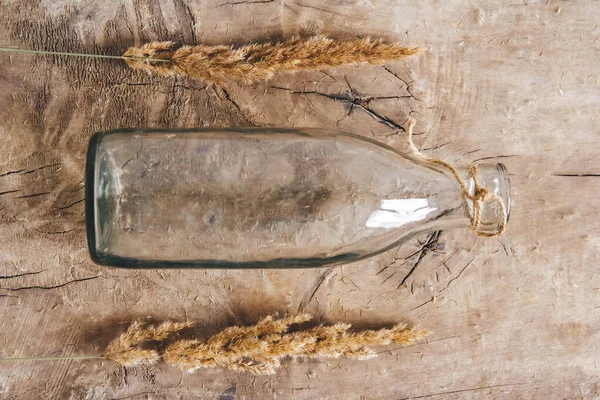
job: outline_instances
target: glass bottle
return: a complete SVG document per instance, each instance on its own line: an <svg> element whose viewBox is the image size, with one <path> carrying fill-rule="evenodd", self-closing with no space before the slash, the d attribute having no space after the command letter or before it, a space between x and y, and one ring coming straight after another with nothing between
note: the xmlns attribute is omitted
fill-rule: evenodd
<svg viewBox="0 0 600 400"><path fill-rule="evenodd" d="M373 140L346 133L316 129L240 129L150 130L124 130L98 133L90 140L86 177L86 211L88 242L92 260L101 265L142 268L153 267L221 267L226 268L317 267L361 260L394 247L422 232L470 227L474 207L451 172L426 160L404 154ZM480 232L495 232L509 211L510 184L503 164L483 164L479 166L479 184L501 198L506 208L502 211L495 202L482 202ZM475 181L466 169L457 169L471 194L476 188Z"/></svg>

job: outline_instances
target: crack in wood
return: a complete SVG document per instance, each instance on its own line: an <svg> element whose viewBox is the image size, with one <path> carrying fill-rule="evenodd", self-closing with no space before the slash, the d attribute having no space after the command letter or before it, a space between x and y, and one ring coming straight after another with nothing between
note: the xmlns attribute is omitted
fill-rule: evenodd
<svg viewBox="0 0 600 400"><path fill-rule="evenodd" d="M392 75L397 79L401 81L405 86L407 91L411 97L418 101L422 102L424 101L417 97L412 93L412 89L411 85L413 81L408 82L402 78L388 67L384 65L384 66L381 67L387 72Z"/></svg>
<svg viewBox="0 0 600 400"><path fill-rule="evenodd" d="M226 100L232 104L237 110L238 112L242 113L242 112L237 102L232 99L229 93L225 88L221 88L221 90L224 96L225 100Z"/></svg>
<svg viewBox="0 0 600 400"><path fill-rule="evenodd" d="M506 244L501 240L498 240L498 241L503 247L505 253L507 257L511 257L511 256L508 251Z"/></svg>
<svg viewBox="0 0 600 400"><path fill-rule="evenodd" d="M452 143L452 141L447 141L449 142L442 143L442 144L427 148L422 148L421 151L426 151L439 149L443 147L447 146L447 145Z"/></svg>
<svg viewBox="0 0 600 400"><path fill-rule="evenodd" d="M243 1L231 2L227 2L223 4L219 5L219 7L228 6L228 5L231 6L243 4L262 4L275 2L275 0L257 0L253 1Z"/></svg>
<svg viewBox="0 0 600 400"><path fill-rule="evenodd" d="M551 175L553 176L568 177L599 177L600 175L600 173L555 173Z"/></svg>
<svg viewBox="0 0 600 400"><path fill-rule="evenodd" d="M307 95L314 95L323 97L348 104L349 104L353 107L357 107L362 110L378 122L391 128L405 132L405 128L400 124L387 117L376 112L370 108L365 103L365 99L357 98L342 94L336 95L315 91L297 91L289 88L277 86L270 86L270 88L287 91L292 94ZM383 99L375 96L371 96L368 101Z"/></svg>
<svg viewBox="0 0 600 400"><path fill-rule="evenodd" d="M0 192L0 196L12 193L20 192L22 190L10 190L8 191Z"/></svg>
<svg viewBox="0 0 600 400"><path fill-rule="evenodd" d="M85 201L85 198L78 200L63 207L58 208L51 211L58 211L70 208L71 207L84 201Z"/></svg>
<svg viewBox="0 0 600 400"><path fill-rule="evenodd" d="M49 194L53 193L51 192L40 192L42 193L37 193L28 195L18 196L15 198L20 199L36 197Z"/></svg>
<svg viewBox="0 0 600 400"><path fill-rule="evenodd" d="M11 175L20 173L26 170L24 169L20 169L22 170L18 170L10 171L0 174L0 177L3 177Z"/></svg>
<svg viewBox="0 0 600 400"><path fill-rule="evenodd" d="M300 303L297 310L299 312L303 311L313 299L319 289L322 285L326 279L333 271L335 267L330 267L324 272L320 275L314 283L308 290L305 294Z"/></svg>
<svg viewBox="0 0 600 400"><path fill-rule="evenodd" d="M416 310L430 303L434 302L435 298L435 296L429 300L425 302L410 310L411 312Z"/></svg>
<svg viewBox="0 0 600 400"><path fill-rule="evenodd" d="M425 340L420 342L413 343L409 345L383 350L376 352L376 354L391 353L391 352L405 349L418 346L429 345L436 342L444 341L459 338L463 336L461 335L456 335L452 336L443 338L435 339L430 340L425 337Z"/></svg>
<svg viewBox="0 0 600 400"><path fill-rule="evenodd" d="M490 156L484 157L473 160L473 162L475 162L493 159L502 158L506 158L517 157L520 155L510 154L512 155L508 155ZM473 152L468 152L470 153L464 154L466 155L471 153Z"/></svg>
<svg viewBox="0 0 600 400"><path fill-rule="evenodd" d="M315 6L302 4L294 2L293 4L300 7L305 8L313 9L319 11L326 13L332 14L340 16L348 16L345 14L341 14L334 11L329 10L321 8Z"/></svg>
<svg viewBox="0 0 600 400"><path fill-rule="evenodd" d="M143 391L145 392L140 392L124 397L114 397L110 400L123 400L130 399L134 397L150 394L154 395L158 393L154 391Z"/></svg>
<svg viewBox="0 0 600 400"><path fill-rule="evenodd" d="M182 0L172 2L178 7L183 8L185 15L188 19L189 31L191 38L191 43L196 43L197 41L195 29L197 25L195 17L191 7Z"/></svg>
<svg viewBox="0 0 600 400"><path fill-rule="evenodd" d="M469 155L480 151L483 149L475 149L463 154L463 156Z"/></svg>
<svg viewBox="0 0 600 400"><path fill-rule="evenodd" d="M383 285L384 284L390 279L394 276L396 275L399 270L400 269L397 269L380 283ZM400 266L402 266L407 263L404 263Z"/></svg>
<svg viewBox="0 0 600 400"><path fill-rule="evenodd" d="M97 276L87 277L88 278L75 279L65 282L61 284L50 286L41 286L37 285L31 286L27 286L12 288L0 288L0 289L10 291L18 291L35 289L48 290L59 288L66 286L70 284L80 282L92 280L96 279L101 277L101 275L95 275Z"/></svg>
<svg viewBox="0 0 600 400"><path fill-rule="evenodd" d="M438 294L449 287L452 282L453 282L462 276L463 273L472 262L474 261L475 257L474 257L460 270L457 276L448 281L448 282L445 288L441 290Z"/></svg>
<svg viewBox="0 0 600 400"><path fill-rule="evenodd" d="M403 286L409 277L411 276L423 259L437 244L442 231L433 231L429 236L425 244L421 248L418 252L419 255L417 260L409 271L404 277L401 282L398 286L398 289Z"/></svg>
<svg viewBox="0 0 600 400"><path fill-rule="evenodd" d="M15 278L32 275L36 275L41 273L45 271L46 270L40 270L42 271L31 272L27 272L11 275L0 276L0 279L10 279Z"/></svg>
<svg viewBox="0 0 600 400"><path fill-rule="evenodd" d="M29 170L23 170L25 171L21 173L24 175L33 173L43 169L50 168L55 166L62 165L62 163L54 163L52 164L48 164Z"/></svg>
<svg viewBox="0 0 600 400"><path fill-rule="evenodd" d="M77 229L79 227L74 227L74 228L62 231L42 231L38 229L35 230L38 232L44 234L54 235L57 234L66 234L71 232Z"/></svg>
<svg viewBox="0 0 600 400"><path fill-rule="evenodd" d="M485 386L480 387L472 388L459 389L450 391L440 392L417 396L405 397L398 400L404 400L421 399L431 397L441 396L453 394L484 390L489 389L504 387L516 386L529 385L528 383L510 383L506 384L502 384Z"/></svg>

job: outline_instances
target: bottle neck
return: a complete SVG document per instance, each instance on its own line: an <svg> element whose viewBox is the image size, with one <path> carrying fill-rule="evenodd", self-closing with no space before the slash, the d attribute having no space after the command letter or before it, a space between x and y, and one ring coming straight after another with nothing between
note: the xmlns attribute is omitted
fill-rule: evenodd
<svg viewBox="0 0 600 400"><path fill-rule="evenodd" d="M492 236L503 231L508 221L510 210L510 182L506 168L502 163L496 164L484 164L477 166L474 177L472 172L469 174L468 183L469 194L476 197L478 191L485 190L486 194L481 196L481 200L474 201L466 197L467 205L472 224L471 227L482 235Z"/></svg>
<svg viewBox="0 0 600 400"><path fill-rule="evenodd" d="M496 233L501 231L507 220L510 212L510 183L507 171L504 165L500 164L478 164L476 171L465 168L456 168L457 172L461 177L466 187L467 195L463 191L460 183L450 170L441 170L446 174L448 179L447 183L453 186L452 194L446 193L439 200L439 208L445 211L427 226L426 230L443 230L457 228L471 228L483 235L492 236ZM487 192L486 196L480 195L483 191Z"/></svg>

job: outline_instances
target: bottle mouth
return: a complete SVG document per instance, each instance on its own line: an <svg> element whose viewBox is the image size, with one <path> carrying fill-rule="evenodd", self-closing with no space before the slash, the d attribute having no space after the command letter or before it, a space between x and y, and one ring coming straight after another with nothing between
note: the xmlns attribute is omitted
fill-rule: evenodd
<svg viewBox="0 0 600 400"><path fill-rule="evenodd" d="M484 233L490 233L499 232L502 228L503 224L508 222L511 209L510 195L511 187L507 170L504 164L500 163L496 164L477 164L478 180L480 187L484 188L501 200L504 207L497 200L489 199L481 202L481 214L480 223L477 231ZM475 193L475 180L473 176L470 176L467 182L468 187L471 194ZM467 201L472 216L474 209L472 201Z"/></svg>

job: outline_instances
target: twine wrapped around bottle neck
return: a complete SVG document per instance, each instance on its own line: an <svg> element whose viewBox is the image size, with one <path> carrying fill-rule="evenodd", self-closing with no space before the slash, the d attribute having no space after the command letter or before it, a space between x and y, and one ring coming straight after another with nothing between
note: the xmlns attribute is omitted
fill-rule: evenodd
<svg viewBox="0 0 600 400"><path fill-rule="evenodd" d="M409 144L413 149L417 157L434 164L442 166L449 170L454 176L461 187L463 199L471 200L473 207L473 212L471 216L471 223L469 228L477 232L478 236L492 237L499 236L505 231L508 220L508 214L506 206L502 198L481 185L478 167L474 164L468 165L468 172L473 177L474 185L473 194L469 189L466 183L456 168L448 162L435 158L430 158L423 155L414 145L412 141L412 130L415 123L413 118L408 121L407 133ZM500 211L501 219L499 228L493 232L481 231L481 225L482 205L486 202L495 202L498 206Z"/></svg>
<svg viewBox="0 0 600 400"><path fill-rule="evenodd" d="M504 201L500 196L492 192L488 189L482 186L480 182L478 168L475 164L470 164L468 167L469 174L473 177L474 185L473 193L471 193L467 185L459 173L454 166L442 160L433 158L426 158L427 161L447 168L455 177L462 189L462 194L464 198L472 201L473 207L473 211L471 219L470 229L476 231L479 236L492 237L499 236L506 230L508 215ZM501 219L499 228L493 232L488 232L480 230L481 222L482 206L486 201L495 202L500 209Z"/></svg>

